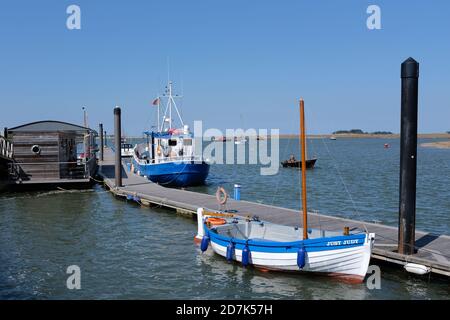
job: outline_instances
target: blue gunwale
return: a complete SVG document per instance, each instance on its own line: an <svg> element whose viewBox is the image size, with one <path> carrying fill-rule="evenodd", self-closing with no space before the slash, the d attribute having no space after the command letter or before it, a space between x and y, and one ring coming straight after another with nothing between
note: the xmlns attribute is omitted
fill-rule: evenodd
<svg viewBox="0 0 450 320"><path fill-rule="evenodd" d="M252 251L259 252L282 253L296 253L300 247L304 247L307 252L314 252L334 250L358 247L364 245L366 238L366 233L343 236L345 235L340 236L319 238L295 241L291 242L282 242L250 239L246 240L237 238L233 238L217 234L215 228L209 229L205 226L205 233L209 236L211 241L217 244L226 247L231 241L237 250L242 250L247 244L251 252ZM350 244L343 244L343 242L349 240L357 240L357 242ZM341 240L340 244L327 245L328 242L336 242Z"/></svg>

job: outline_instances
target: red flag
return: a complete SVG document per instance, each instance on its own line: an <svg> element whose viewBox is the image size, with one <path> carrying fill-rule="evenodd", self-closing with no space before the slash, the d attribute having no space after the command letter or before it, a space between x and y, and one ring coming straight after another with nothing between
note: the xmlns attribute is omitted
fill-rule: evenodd
<svg viewBox="0 0 450 320"><path fill-rule="evenodd" d="M153 100L152 104L155 105L159 105L159 98L155 98L157 99Z"/></svg>

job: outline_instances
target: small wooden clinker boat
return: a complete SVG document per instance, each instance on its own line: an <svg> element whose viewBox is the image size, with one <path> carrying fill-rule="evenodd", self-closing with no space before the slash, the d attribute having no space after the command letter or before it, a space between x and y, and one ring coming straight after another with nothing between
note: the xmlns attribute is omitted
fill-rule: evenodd
<svg viewBox="0 0 450 320"><path fill-rule="evenodd" d="M200 247L202 252L206 251L210 245L213 251L228 260L241 262L243 266L252 265L267 270L293 271L317 273L357 282L363 281L367 272L375 237L375 233L361 232L352 234L347 226L342 232L319 229L308 228L307 213L305 129L304 128L304 101L300 100L302 160L302 228L282 225L261 221L258 217L246 218L224 212L210 212L198 207L197 214L198 227L196 241L201 243Z"/></svg>

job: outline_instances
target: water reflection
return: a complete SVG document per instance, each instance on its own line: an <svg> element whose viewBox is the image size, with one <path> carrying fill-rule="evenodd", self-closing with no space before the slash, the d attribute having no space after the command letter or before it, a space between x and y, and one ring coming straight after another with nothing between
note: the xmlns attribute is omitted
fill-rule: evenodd
<svg viewBox="0 0 450 320"><path fill-rule="evenodd" d="M329 277L314 275L277 272L267 272L251 267L244 268L238 263L234 262L230 263L221 257L216 255L210 250L204 253L197 249L198 253L196 261L207 283L214 283L214 286L220 286L223 291L228 292L234 292L233 294L222 298L239 299L249 299L253 298L264 299L363 299L367 298L367 289L365 284L347 284ZM237 288L240 289L236 292L233 291Z"/></svg>

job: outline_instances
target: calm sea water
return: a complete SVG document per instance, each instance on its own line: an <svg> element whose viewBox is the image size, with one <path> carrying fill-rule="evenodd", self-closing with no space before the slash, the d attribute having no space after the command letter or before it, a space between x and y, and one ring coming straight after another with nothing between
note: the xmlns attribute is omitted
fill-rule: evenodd
<svg viewBox="0 0 450 320"><path fill-rule="evenodd" d="M365 284L346 284L328 278L264 272L227 263L224 259L211 254L203 254L192 244L197 222L164 209L146 208L117 199L98 185L91 190L81 191L62 191L6 194L0 195L0 298L7 299L238 299L264 298L285 299L449 299L450 290L448 281L411 276L395 268L380 265L382 274L381 290L369 290ZM399 161L399 142L395 140L369 139L341 139L336 141L324 140L309 140L309 153L318 157L316 169L308 171L309 201L310 208L326 214L379 222L395 226L397 222ZM207 186L190 188L194 191L214 193L218 185L224 185L231 193L234 182L242 184L242 199L299 209L299 172L294 169L281 169L276 176L260 176L258 165L217 165L212 167ZM419 147L418 166L417 228L425 231L450 234L450 193L448 186L450 175L450 150ZM81 290L67 290L66 285L68 265L78 265L81 269ZM281 157L286 158L292 153L298 154L298 139L285 139L280 142ZM382 147L386 142L392 145L388 150Z"/></svg>

